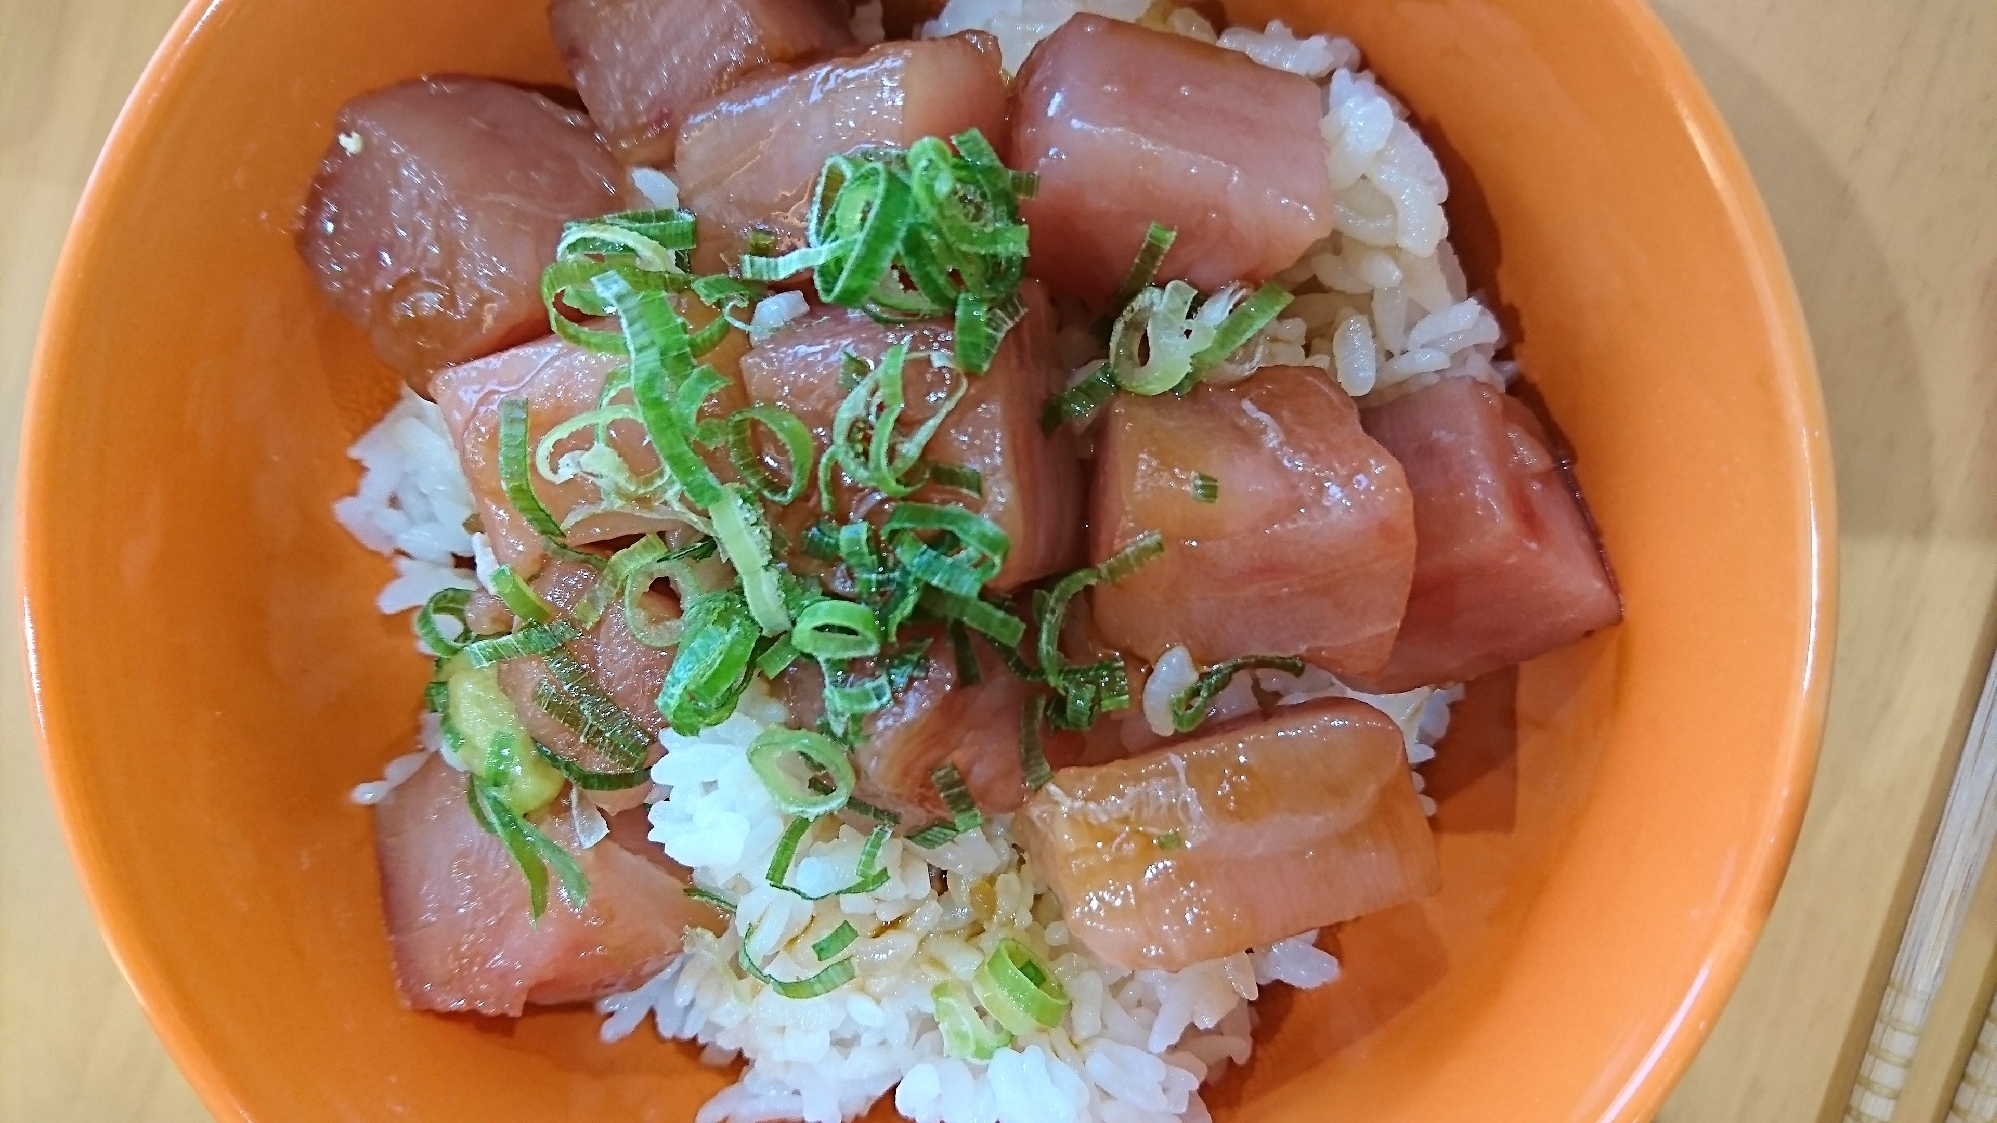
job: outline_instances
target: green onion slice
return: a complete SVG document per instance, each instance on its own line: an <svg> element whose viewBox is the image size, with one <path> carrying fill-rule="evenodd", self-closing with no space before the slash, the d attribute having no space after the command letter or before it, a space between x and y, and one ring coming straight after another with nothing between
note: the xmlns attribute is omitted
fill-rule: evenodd
<svg viewBox="0 0 1997 1123"><path fill-rule="evenodd" d="M856 776L848 749L830 738L814 732L772 726L757 736L748 749L748 762L780 808L787 814L813 818L836 811L846 803L856 785ZM834 790L824 793L816 792L785 768L785 759L791 756L799 757L831 777Z"/></svg>
<svg viewBox="0 0 1997 1123"><path fill-rule="evenodd" d="M868 658L881 652L882 639L875 614L866 606L846 601L823 599L815 602L799 613L793 630L788 637L798 653L822 660Z"/></svg>
<svg viewBox="0 0 1997 1123"><path fill-rule="evenodd" d="M647 783L650 778L650 768L642 768L618 772L601 772L585 768L563 757L536 741L534 747L538 755L552 767L577 787L593 791L627 790Z"/></svg>
<svg viewBox="0 0 1997 1123"><path fill-rule="evenodd" d="M1293 676L1304 674L1305 664L1302 660L1290 657L1265 655L1237 658L1215 665L1202 672L1192 685L1174 695L1169 702L1169 710L1175 731L1182 733L1191 732L1204 721L1213 698L1241 671L1256 669L1280 670Z"/></svg>
<svg viewBox="0 0 1997 1123"><path fill-rule="evenodd" d="M982 1062L990 1061L998 1050L1011 1043L1013 1036L1003 1029L994 1029L984 1022L970 996L956 982L946 981L936 985L931 991L935 1017L942 1035L946 1055L954 1058Z"/></svg>
<svg viewBox="0 0 1997 1123"><path fill-rule="evenodd" d="M507 660L544 655L579 637L579 632L565 621L556 620L546 624L536 624L508 634L477 640L463 646L458 654L472 668L483 668Z"/></svg>
<svg viewBox="0 0 1997 1123"><path fill-rule="evenodd" d="M1044 433L1051 434L1062 425L1090 417L1116 393L1117 385L1113 370L1107 362L1100 362L1090 373L1075 384L1049 400L1042 413L1040 423Z"/></svg>
<svg viewBox="0 0 1997 1123"><path fill-rule="evenodd" d="M536 921L546 912L548 871L552 868L564 898L578 911L586 907L589 893L589 881L571 854L521 817L496 791L475 776L468 776L467 796L474 818L482 828L500 839L528 882L530 917Z"/></svg>
<svg viewBox="0 0 1997 1123"><path fill-rule="evenodd" d="M760 633L740 591L732 589L698 595L689 602L683 617L684 636L658 697L658 708L674 730L688 736L721 721L731 714L750 677L750 666Z"/></svg>
<svg viewBox="0 0 1997 1123"><path fill-rule="evenodd" d="M430 652L442 659L447 659L457 654L472 635L467 619L466 609L472 594L470 590L449 587L434 594L418 611L414 619L414 628L419 638ZM456 620L460 629L457 637L446 637L438 626L436 619L441 616Z"/></svg>
<svg viewBox="0 0 1997 1123"><path fill-rule="evenodd" d="M1196 501L1202 503L1214 503L1218 501L1220 489L1219 481L1214 477L1203 472L1195 474L1192 487L1193 494Z"/></svg>
<svg viewBox="0 0 1997 1123"><path fill-rule="evenodd" d="M774 637L791 627L791 620L783 599L773 556L769 531L761 513L745 496L738 485L729 485L721 490L710 511L716 538L723 554L737 570L748 609L763 633Z"/></svg>
<svg viewBox="0 0 1997 1123"><path fill-rule="evenodd" d="M1174 280L1162 288L1149 288L1140 293L1118 317L1112 329L1108 366L1120 387L1137 395L1152 396L1170 391L1194 373L1194 360L1212 343L1217 331L1192 313L1198 292L1184 281Z"/></svg>
<svg viewBox="0 0 1997 1123"><path fill-rule="evenodd" d="M683 888L684 895L692 899L707 904L727 914L733 915L737 910L737 903L721 894L697 885L689 885Z"/></svg>
<svg viewBox="0 0 1997 1123"><path fill-rule="evenodd" d="M786 505L799 499L810 482L814 451L811 434L802 422L786 408L774 405L758 405L741 409L730 418L728 436L730 458L738 472L751 489L775 504ZM790 477L788 483L779 487L762 463L754 447L753 428L760 423L784 446Z"/></svg>
<svg viewBox="0 0 1997 1123"><path fill-rule="evenodd" d="M1204 372L1219 364L1274 320L1294 299L1290 293L1274 283L1267 283L1231 311L1216 329L1210 343L1192 358L1192 369L1195 374Z"/></svg>
<svg viewBox="0 0 1997 1123"><path fill-rule="evenodd" d="M563 532L558 522L542 504L532 487L530 475L529 402L523 398L505 398L500 404L499 462L502 484L509 501L533 529L552 542L561 544Z"/></svg>
<svg viewBox="0 0 1997 1123"><path fill-rule="evenodd" d="M979 1000L1000 1024L1017 1037L1058 1026L1070 1007L1071 1001L1065 989L1049 968L1028 948L1018 940L1008 937L1002 939L973 977L973 988Z"/></svg>
<svg viewBox="0 0 1997 1123"><path fill-rule="evenodd" d="M812 950L816 958L821 962L825 962L849 948L858 938L858 932L849 921L842 921L839 926L822 938L812 944Z"/></svg>
<svg viewBox="0 0 1997 1123"><path fill-rule="evenodd" d="M491 575L492 587L502 601L515 616L536 624L547 624L555 618L557 610L515 574L510 566L499 565Z"/></svg>
<svg viewBox="0 0 1997 1123"><path fill-rule="evenodd" d="M1152 223L1125 279L1111 300L1103 317L1097 324L1097 335L1106 337L1115 321L1137 296L1150 287L1165 257L1176 240L1176 231L1157 223Z"/></svg>
<svg viewBox="0 0 1997 1123"><path fill-rule="evenodd" d="M805 999L819 996L836 989L857 976L857 968L850 958L829 965L813 975L801 980L779 980L753 962L747 950L755 931L755 925L749 925L743 934L737 958L740 969L781 996L793 999Z"/></svg>
<svg viewBox="0 0 1997 1123"><path fill-rule="evenodd" d="M1030 791L1037 791L1051 781L1053 774L1045 756L1041 730L1045 715L1046 697L1036 692L1024 702L1021 723L1021 758L1024 783Z"/></svg>

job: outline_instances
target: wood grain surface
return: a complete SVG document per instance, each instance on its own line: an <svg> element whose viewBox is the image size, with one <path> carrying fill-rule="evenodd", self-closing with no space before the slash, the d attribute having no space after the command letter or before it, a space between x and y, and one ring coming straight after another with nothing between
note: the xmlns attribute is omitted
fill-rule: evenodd
<svg viewBox="0 0 1997 1123"><path fill-rule="evenodd" d="M1834 431L1843 557L1843 607L1829 732L1796 860L1749 972L1705 1050L1660 1116L1664 1123L1785 1123L1838 1118L1991 647L1997 575L1997 4L1989 0L1660 0L1658 8L1729 120L1775 218L1812 325ZM17 635L0 644L0 898L0 1121L7 1123L176 1123L209 1118L165 1057L100 940L60 841L33 746ZM0 462L10 477L32 335L64 227L106 130L179 0L0 0L0 415ZM1997 950L1997 878L1985 878L1924 1040L1898 1120L1939 1121L1986 1004ZM12 514L3 564L12 587Z"/></svg>

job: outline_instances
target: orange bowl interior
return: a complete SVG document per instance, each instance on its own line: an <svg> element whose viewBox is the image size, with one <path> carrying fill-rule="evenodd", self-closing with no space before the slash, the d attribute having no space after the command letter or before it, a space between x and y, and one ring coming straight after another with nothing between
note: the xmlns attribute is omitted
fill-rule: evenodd
<svg viewBox="0 0 1997 1123"><path fill-rule="evenodd" d="M1453 178L1450 214L1472 280L1495 295L1522 361L1568 435L1628 603L1625 625L1477 687L1431 775L1447 886L1438 899L1352 924L1336 937L1346 977L1318 993L1267 998L1256 1059L1209 1097L1227 1120L1633 1120L1654 1109L1731 990L1789 855L1818 735L1830 631L1830 488L1818 394L1787 274L1740 160L1687 67L1637 0L1259 0L1230 13L1351 35L1416 116ZM424 72L465 71L561 82L539 0L218 0L188 10L132 100L91 183L61 266L37 361L23 472L24 598L47 761L74 851L114 949L171 1050L218 1115L256 1120L685 1118L727 1078L648 1034L605 1048L587 1011L540 1012L515 1024L404 1013L391 986L367 816L345 794L409 745L424 671L404 621L372 611L389 567L344 536L327 511L358 477L343 451L394 399L396 380L320 300L292 247L291 225L339 104L354 93Z"/></svg>

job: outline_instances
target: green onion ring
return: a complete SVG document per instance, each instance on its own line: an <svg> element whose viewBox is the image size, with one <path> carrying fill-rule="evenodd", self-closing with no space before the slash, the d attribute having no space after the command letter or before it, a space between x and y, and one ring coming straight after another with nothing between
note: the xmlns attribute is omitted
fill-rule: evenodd
<svg viewBox="0 0 1997 1123"><path fill-rule="evenodd" d="M1017 1037L1058 1026L1070 1007L1071 1001L1065 989L1049 968L1027 947L1014 938L1002 938L974 976L973 987L979 1000L998 1022Z"/></svg>
<svg viewBox="0 0 1997 1123"><path fill-rule="evenodd" d="M748 749L748 762L777 804L786 814L813 817L836 811L846 803L856 784L856 775L848 750L830 738L810 731L771 727L757 736ZM788 753L797 755L830 774L834 790L823 794L812 791L783 768L783 759Z"/></svg>

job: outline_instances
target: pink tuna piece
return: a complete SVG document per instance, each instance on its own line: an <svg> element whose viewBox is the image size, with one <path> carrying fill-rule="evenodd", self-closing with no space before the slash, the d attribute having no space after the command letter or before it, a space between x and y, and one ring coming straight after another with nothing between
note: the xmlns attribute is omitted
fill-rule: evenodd
<svg viewBox="0 0 1997 1123"><path fill-rule="evenodd" d="M479 509L481 523L499 560L531 575L543 552L542 539L507 498L500 473L499 440L501 402L509 398L525 398L529 405L529 444L535 447L552 428L596 407L605 377L622 363L619 357L586 350L552 336L440 372L432 386ZM530 470L532 489L550 514L567 528L567 542L580 545L657 530L677 533L686 524L669 517L622 511L589 512L602 498L593 484L579 477L560 484ZM736 361L747 342L738 332L702 359L732 380L710 400L706 417L724 417L744 404L734 379ZM638 421L620 420L610 425L611 444L638 476L656 471L660 464ZM556 454L584 450L593 440L593 433L583 432L564 440ZM688 302L686 310L694 326L706 323L713 315L696 302ZM717 468L727 460L723 452L715 457Z"/></svg>
<svg viewBox="0 0 1997 1123"><path fill-rule="evenodd" d="M1177 970L1434 894L1441 886L1435 841L1412 784L1400 731L1382 712L1350 699L1330 699L1281 708L1268 718L1249 718L1141 756L1101 766L1061 769L1014 821L1024 849L1061 902L1069 929L1099 959L1123 968Z"/></svg>
<svg viewBox="0 0 1997 1123"><path fill-rule="evenodd" d="M1053 312L1040 286L1028 283L1020 292L1028 312L1006 337L987 374L971 378L970 388L926 448L927 457L976 469L982 476L982 499L941 487L926 487L911 497L917 501L961 504L993 521L1011 539L1011 552L993 584L1004 589L1079 564L1082 484L1072 436L1065 428L1048 437L1038 425L1044 402L1060 389L1064 377L1052 344ZM848 391L840 386L841 358L849 351L872 364L897 342L910 346L903 377L909 406L900 424L909 428L929 416L961 375L932 366L923 354L953 349L953 333L945 321L889 328L854 310L834 309L792 325L750 350L741 363L745 387L753 400L785 406L813 431L818 451L826 446L836 410ZM878 495L841 495L843 515L874 505Z"/></svg>
<svg viewBox="0 0 1997 1123"><path fill-rule="evenodd" d="M1091 589L1096 627L1111 646L1148 660L1181 643L1204 665L1254 654L1298 655L1313 650L1335 674L1375 671L1388 657L1407 599L1416 553L1414 515L1405 476L1393 457L1362 429L1354 402L1317 367L1265 368L1243 382L1227 386L1203 385L1187 397L1114 398L1099 439L1090 525L1090 557L1101 562L1149 529L1162 533L1166 552L1121 581ZM1218 481L1218 500L1202 503L1193 490L1199 473Z"/></svg>
<svg viewBox="0 0 1997 1123"><path fill-rule="evenodd" d="M384 907L403 1002L416 1009L519 1016L526 1006L585 1001L634 987L658 972L678 953L687 926L719 927L711 911L685 897L681 883L652 862L608 840L578 852L564 812L553 813L540 828L573 853L590 882L587 905L579 912L551 887L547 910L537 922L530 918L526 881L500 841L477 825L467 805L465 776L435 756L375 808L376 845Z"/></svg>
<svg viewBox="0 0 1997 1123"><path fill-rule="evenodd" d="M1418 544L1412 590L1398 639L1386 667L1360 679L1370 691L1397 692L1425 684L1465 681L1552 650L1621 620L1621 604L1594 536L1545 442L1539 422L1515 399L1472 379L1452 378L1364 413L1365 428L1402 462L1412 491Z"/></svg>
<svg viewBox="0 0 1997 1123"><path fill-rule="evenodd" d="M690 110L755 71L776 64L812 61L853 45L847 23L829 0L554 0L549 13L552 35L595 122L625 161L663 167L672 163L676 137Z"/></svg>
<svg viewBox="0 0 1997 1123"><path fill-rule="evenodd" d="M538 287L543 269L552 260L564 221L617 211L626 174L583 117L529 91L481 78L445 77L409 81L357 97L343 107L302 215L297 245L332 306L367 332L377 353L423 392L433 372L547 334L548 326Z"/></svg>
<svg viewBox="0 0 1997 1123"><path fill-rule="evenodd" d="M793 236L801 233L807 196L826 158L866 144L906 146L925 136L949 137L975 126L1005 155L1007 91L995 42L980 33L967 33L938 40L887 43L856 57L831 61L790 74L763 76L745 81L690 116L680 136L676 170L684 204L701 218L703 255L711 263L734 251L746 230L761 223Z"/></svg>
<svg viewBox="0 0 1997 1123"><path fill-rule="evenodd" d="M1016 168L1040 175L1039 195L1021 207L1032 232L1029 268L1053 287L1100 306L1122 283L1153 221L1175 229L1178 237L1159 274L1210 291L1237 280L1260 281L1292 265L1310 245L1331 233L1333 210L1319 87L1305 78L1259 65L1243 54L1125 22L1078 14L1037 46L1017 77L1013 149Z"/></svg>

